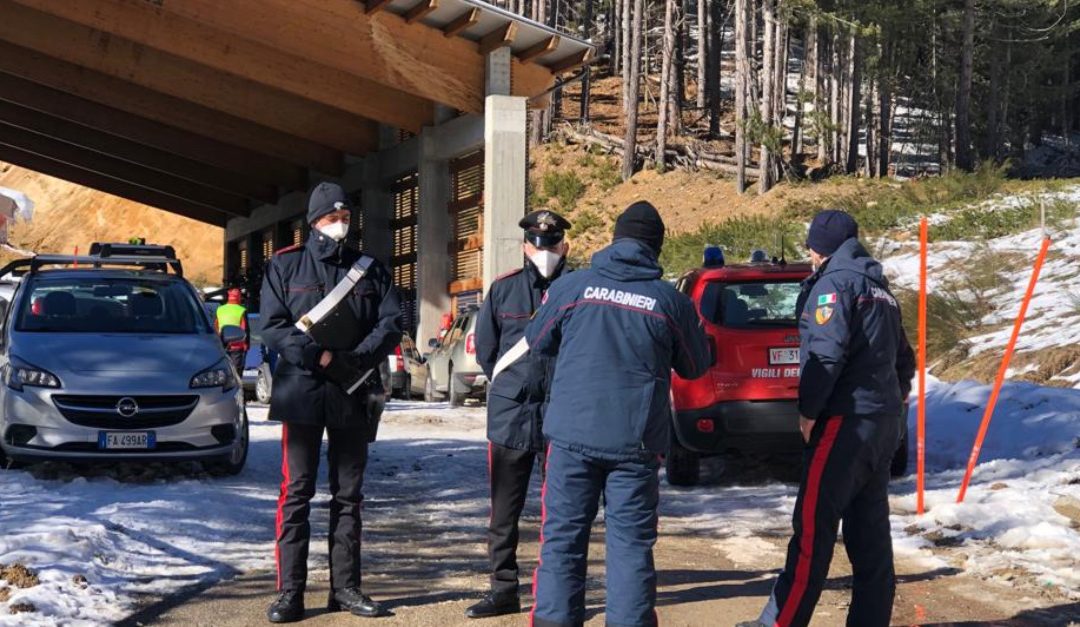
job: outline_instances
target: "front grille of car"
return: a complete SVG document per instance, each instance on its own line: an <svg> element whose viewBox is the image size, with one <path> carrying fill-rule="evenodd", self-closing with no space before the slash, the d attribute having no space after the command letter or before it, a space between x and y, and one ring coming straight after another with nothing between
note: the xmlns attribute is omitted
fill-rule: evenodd
<svg viewBox="0 0 1080 627"><path fill-rule="evenodd" d="M133 429L165 427L181 423L190 415L200 400L197 395L139 396L55 395L52 400L66 420L77 425L88 427L107 429ZM122 399L133 399L138 407L138 412L129 417L120 414L117 408Z"/></svg>

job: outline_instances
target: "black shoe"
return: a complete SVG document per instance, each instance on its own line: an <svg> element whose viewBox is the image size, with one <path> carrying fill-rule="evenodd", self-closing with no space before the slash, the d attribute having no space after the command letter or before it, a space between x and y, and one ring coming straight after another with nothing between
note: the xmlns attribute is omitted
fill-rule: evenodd
<svg viewBox="0 0 1080 627"><path fill-rule="evenodd" d="M291 590L287 590L280 593L278 597L269 607L267 611L267 618L272 623L286 623L299 621L303 618L305 609L303 592Z"/></svg>
<svg viewBox="0 0 1080 627"><path fill-rule="evenodd" d="M464 615L468 618L485 618L520 613L521 609L520 600L517 594L510 593L489 593L480 601L467 609Z"/></svg>
<svg viewBox="0 0 1080 627"><path fill-rule="evenodd" d="M382 605L362 593L359 587L334 590L330 593L327 608L328 612L336 612L344 610L361 617L377 617L389 615Z"/></svg>

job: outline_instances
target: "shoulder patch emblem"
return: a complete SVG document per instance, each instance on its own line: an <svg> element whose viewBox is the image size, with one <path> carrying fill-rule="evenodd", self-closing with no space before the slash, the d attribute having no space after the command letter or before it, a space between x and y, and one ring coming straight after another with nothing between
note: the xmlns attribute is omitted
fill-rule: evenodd
<svg viewBox="0 0 1080 627"><path fill-rule="evenodd" d="M818 325L824 325L830 321L834 312L834 307L826 305L824 306L819 306L816 310L815 315L815 319Z"/></svg>
<svg viewBox="0 0 1080 627"><path fill-rule="evenodd" d="M829 305L835 305L837 301L837 294L834 292L825 294L819 296L818 303L817 303L819 307Z"/></svg>

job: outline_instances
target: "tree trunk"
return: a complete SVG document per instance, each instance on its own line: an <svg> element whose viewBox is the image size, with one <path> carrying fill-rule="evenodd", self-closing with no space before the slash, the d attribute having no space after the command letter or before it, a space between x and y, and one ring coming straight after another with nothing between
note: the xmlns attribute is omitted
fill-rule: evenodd
<svg viewBox="0 0 1080 627"><path fill-rule="evenodd" d="M891 159L892 141L891 125L892 121L892 80L891 76L894 71L894 49L891 42L886 41L881 57L883 61L878 86L879 111L877 137L878 142L877 157L877 176L883 178L888 176L889 163Z"/></svg>
<svg viewBox="0 0 1080 627"><path fill-rule="evenodd" d="M697 45L697 90L696 99L697 107L702 110L706 107L706 72L708 55L709 19L709 0L697 0L697 24L698 28Z"/></svg>
<svg viewBox="0 0 1080 627"><path fill-rule="evenodd" d="M629 96L630 108L627 116L626 133L622 169L622 177L624 181L631 178L635 169L635 159L637 139L638 111L639 107L638 103L640 88L640 79L642 48L642 29L645 6L644 0L634 0L633 23L630 38L632 42L630 63Z"/></svg>
<svg viewBox="0 0 1080 627"><path fill-rule="evenodd" d="M852 174L857 173L859 156L862 98L861 90L862 76L861 46L856 35L853 31L850 36L849 49L850 60L849 64L850 70L850 78L849 115L847 127L847 139L848 143L846 169L847 173Z"/></svg>
<svg viewBox="0 0 1080 627"><path fill-rule="evenodd" d="M584 70L584 76L582 80L582 87L580 105L580 120L584 123L589 121L589 107L591 95L591 66L586 66ZM585 4L584 35L587 40L592 40L593 28L593 18L594 0L585 0Z"/></svg>
<svg viewBox="0 0 1080 627"><path fill-rule="evenodd" d="M613 37L612 76L622 76L623 61L622 46L622 16L626 0L612 0L612 18L609 25Z"/></svg>
<svg viewBox="0 0 1080 627"><path fill-rule="evenodd" d="M875 102L877 101L873 78L868 78L863 107L864 111L864 119L866 156L864 164L864 176L868 178L874 177L877 171L876 160L876 144L874 134L876 116L875 111Z"/></svg>
<svg viewBox="0 0 1080 627"><path fill-rule="evenodd" d="M677 133L682 131L681 111L685 108L686 98L686 49L689 44L688 37L689 30L688 19L690 12L690 0L680 0L678 26L676 33L676 42L674 66L675 72L673 83L675 108L681 113L675 118L673 127Z"/></svg>
<svg viewBox="0 0 1080 627"><path fill-rule="evenodd" d="M747 12L747 0L735 0L735 148L737 167L737 189L740 194L744 193L746 188L746 134L745 130L746 118L747 49L748 45Z"/></svg>
<svg viewBox="0 0 1080 627"><path fill-rule="evenodd" d="M773 155L770 145L774 118L774 94L776 57L774 48L777 44L776 0L762 0L764 38L762 55L763 65L761 73L761 90L760 115L763 132L760 150L759 167L759 194L766 194L773 185L773 169L772 165Z"/></svg>
<svg viewBox="0 0 1080 627"><path fill-rule="evenodd" d="M804 30L802 39L803 57L801 62L797 90L791 149L793 162L803 152L803 122L805 101L804 96L807 74L811 56L811 39L812 26Z"/></svg>
<svg viewBox="0 0 1080 627"><path fill-rule="evenodd" d="M975 168L971 147L971 128L970 117L973 70L974 44L975 0L965 0L963 19L963 41L961 51L961 57L960 78L957 93L955 119L956 163L957 167L966 171L971 171Z"/></svg>
<svg viewBox="0 0 1080 627"><path fill-rule="evenodd" d="M673 23L675 7L675 0L665 0L664 21L664 33L662 41L662 55L660 97L658 103L658 114L656 155L655 159L658 170L662 172L665 170L665 159L669 121L673 61L675 42L675 31Z"/></svg>
<svg viewBox="0 0 1080 627"><path fill-rule="evenodd" d="M623 60L622 64L623 108L624 114L628 115L630 110L630 91L632 56L632 41L633 37L631 28L634 3L638 0L623 0L622 31L622 54Z"/></svg>
<svg viewBox="0 0 1080 627"><path fill-rule="evenodd" d="M1066 49L1061 53L1063 66L1062 70L1062 82L1060 100L1060 131L1066 145L1071 143L1070 139L1071 127L1070 129L1069 102L1071 76L1070 51L1066 43Z"/></svg>
<svg viewBox="0 0 1080 627"><path fill-rule="evenodd" d="M815 117L818 122L817 135L817 160L823 164L827 161L829 152L828 148L829 144L828 138L829 132L824 126L824 116L829 109L829 103L825 101L829 94L829 76L827 70L827 63L831 57L829 51L829 39L825 37L820 25L817 25L815 20L816 65L815 76L815 100L814 105Z"/></svg>
<svg viewBox="0 0 1080 627"><path fill-rule="evenodd" d="M709 111L709 131L710 137L718 137L720 133L721 93L720 74L723 24L721 0L710 0L709 4L708 33L708 51L706 71L706 78L707 104Z"/></svg>

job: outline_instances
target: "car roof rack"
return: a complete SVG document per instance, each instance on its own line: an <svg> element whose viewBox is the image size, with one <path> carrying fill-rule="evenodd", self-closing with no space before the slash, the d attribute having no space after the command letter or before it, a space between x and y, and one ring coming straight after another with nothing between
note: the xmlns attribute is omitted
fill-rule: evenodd
<svg viewBox="0 0 1080 627"><path fill-rule="evenodd" d="M137 245L127 244L93 243L89 255L40 254L33 257L14 260L0 269L0 278L10 275L18 277L38 272L45 266L68 266L76 268L84 267L99 269L106 266L113 267L129 267L152 271L167 273L171 270L178 277L183 277L183 267L172 246Z"/></svg>

